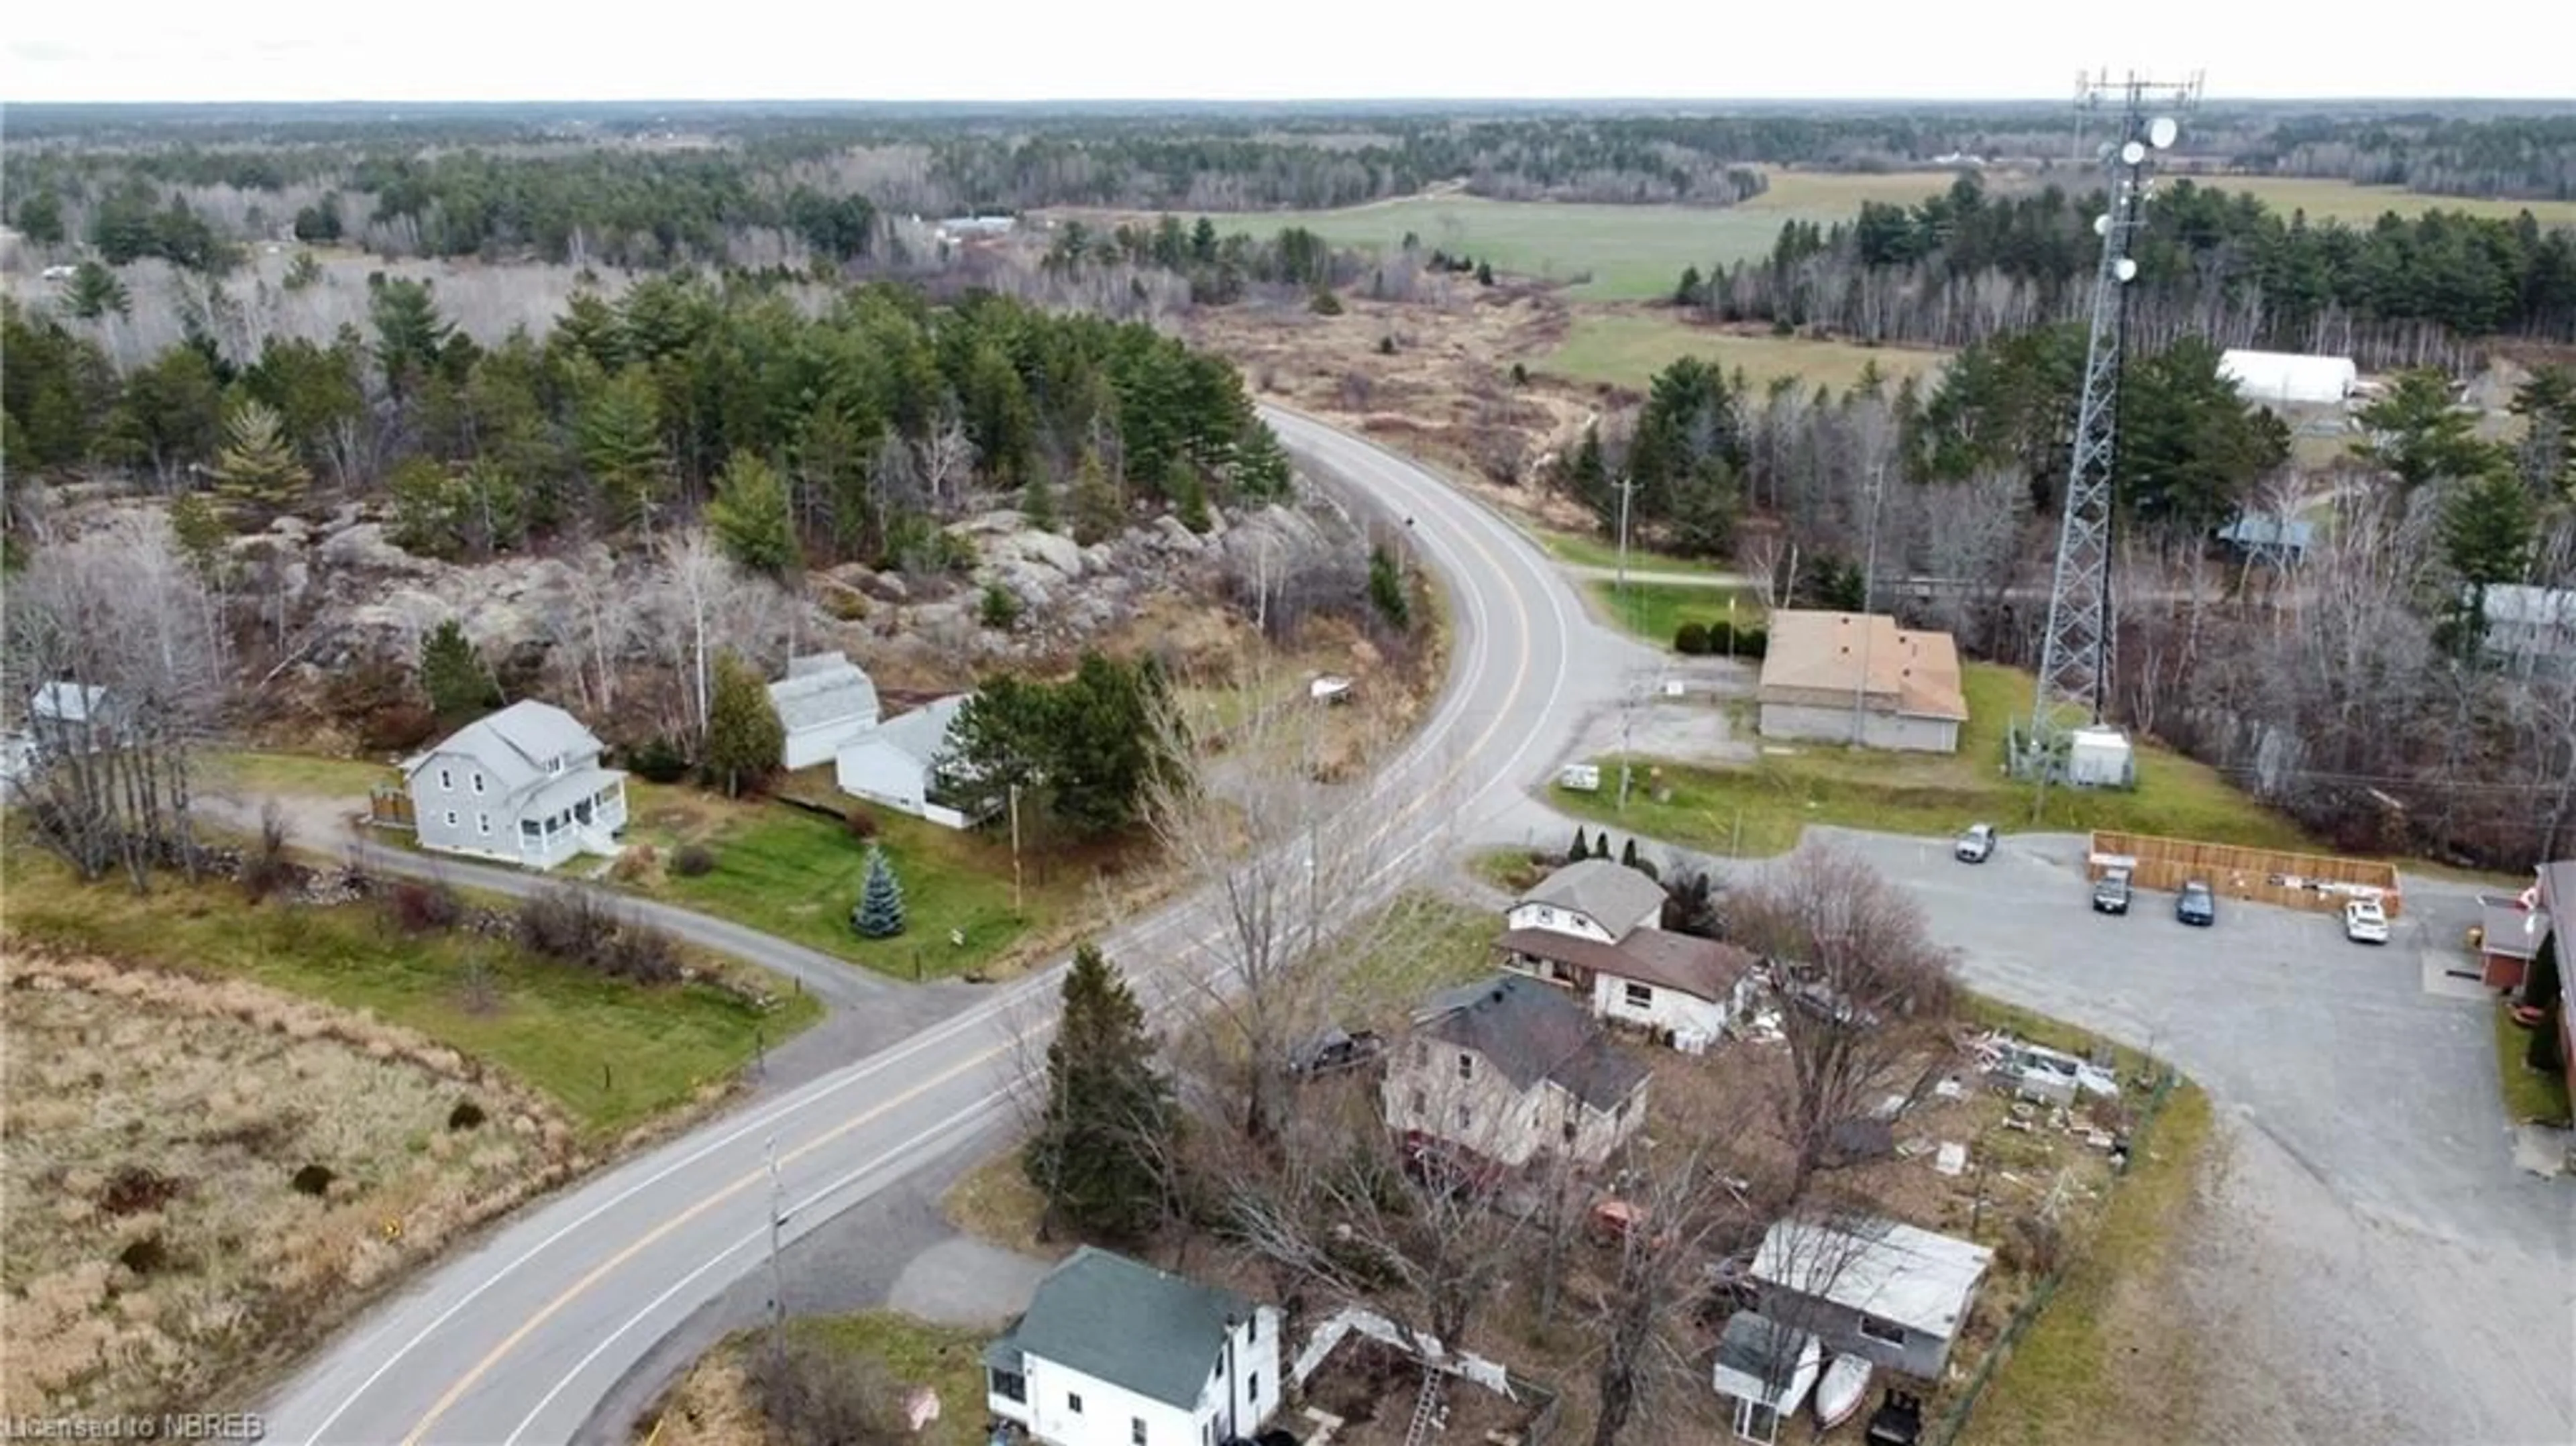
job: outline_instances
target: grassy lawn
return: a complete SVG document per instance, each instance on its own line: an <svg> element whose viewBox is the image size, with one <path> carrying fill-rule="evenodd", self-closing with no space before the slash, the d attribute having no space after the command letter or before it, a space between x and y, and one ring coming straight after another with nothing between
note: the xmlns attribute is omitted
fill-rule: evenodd
<svg viewBox="0 0 2576 1446"><path fill-rule="evenodd" d="M1629 582L1623 598L1614 580L1593 580L1586 586L1605 616L1625 631L1649 643L1670 649L1680 625L1691 620L1711 625L1732 619L1742 627L1762 622L1767 613L1757 596L1748 589L1682 584Z"/></svg>
<svg viewBox="0 0 2576 1446"><path fill-rule="evenodd" d="M2196 1338L2161 1310L2161 1283L2190 1247L2184 1236L2200 1164L2213 1129L2209 1100L2197 1087L2185 1083L2170 1095L2125 1178L2051 1301L1988 1381L1958 1439L1983 1446L2028 1446L2101 1440L2107 1422L2123 1423L2117 1435L2140 1442L2201 1440L2193 1417Z"/></svg>
<svg viewBox="0 0 2576 1446"><path fill-rule="evenodd" d="M1530 532L1545 550L1567 565L1616 569L1620 557L1615 541L1536 527ZM1732 575L1729 564L1706 558L1678 556L1639 546L1632 536L1627 563L1633 571L1710 575Z"/></svg>
<svg viewBox="0 0 2576 1446"><path fill-rule="evenodd" d="M2312 847L2294 825L2242 796L2211 770L2150 743L2138 749L2139 787L2133 791L2047 790L2043 814L2034 820L2035 787L2004 776L2001 759L2007 722L2030 705L2029 676L1995 664L1968 663L1964 681L1970 715L1956 755L1877 753L1809 743L1742 768L1711 768L1646 758L1671 796L1658 802L1651 787L1619 813L1613 793L1587 794L1550 785L1550 799L1566 811L1665 841L1722 853L1765 856L1793 850L1808 822L1939 837L1982 819L2010 831L2083 832L2102 828L2286 850ZM1594 760L1615 774L1617 758Z"/></svg>
<svg viewBox="0 0 2576 1446"><path fill-rule="evenodd" d="M904 890L907 932L890 940L862 940L849 925L864 879L867 848L842 822L776 801L734 802L695 788L629 781L629 844L651 844L665 867L632 885L657 897L769 932L896 977L947 977L996 966L1019 947L1043 944L1088 905L1094 855L1034 846L1023 851L1023 904L1014 909L1008 838L952 830L882 809L874 810L882 845ZM678 846L700 843L714 854L712 871L684 878L666 867Z"/></svg>
<svg viewBox="0 0 2576 1446"><path fill-rule="evenodd" d="M2540 1121L2564 1122L2571 1118L2571 1102L2566 1077L2532 1069L2525 1061L2532 1032L2512 1023L2509 1004L2499 1000L2491 1009L2502 1095L2508 1117L2515 1122Z"/></svg>
<svg viewBox="0 0 2576 1446"><path fill-rule="evenodd" d="M1796 377L1807 390L1821 385L1840 392L1857 386L1872 365L1891 388L1909 375L1927 380L1947 354L1933 349L1872 346L1791 336L1750 335L1691 324L1678 315L1620 312L1577 315L1565 340L1536 364L1533 369L1578 381L1607 383L1643 392L1655 374L1684 356L1703 357L1731 373L1741 370L1758 397L1774 378Z"/></svg>
<svg viewBox="0 0 2576 1446"><path fill-rule="evenodd" d="M898 1389L929 1385L939 1398L939 1417L910 1439L926 1446L984 1446L986 1413L981 1352L991 1332L935 1325L897 1312L878 1310L851 1315L790 1320L786 1329L798 1339L822 1342L836 1358L854 1360L871 1356L883 1363ZM748 1354L763 1348L764 1331L739 1331L709 1351L635 1429L632 1440L666 1446L749 1446L779 1438L750 1397L741 1367Z"/></svg>
<svg viewBox="0 0 2576 1446"><path fill-rule="evenodd" d="M509 944L448 935L409 940L384 927L374 908L250 906L232 885L162 882L146 897L115 881L84 886L63 865L29 847L12 848L7 931L15 936L69 950L184 971L239 977L403 1025L510 1074L552 1098L593 1137L614 1136L714 1085L820 1016L814 1001L778 986L779 1007L765 1014L725 992L702 985L647 989L529 957ZM479 961L489 985L488 1007L478 1008L467 981Z"/></svg>
<svg viewBox="0 0 2576 1446"><path fill-rule="evenodd" d="M399 775L389 766L356 760L297 754L226 752L212 755L207 761L207 786L241 793L364 799L373 786L398 780Z"/></svg>

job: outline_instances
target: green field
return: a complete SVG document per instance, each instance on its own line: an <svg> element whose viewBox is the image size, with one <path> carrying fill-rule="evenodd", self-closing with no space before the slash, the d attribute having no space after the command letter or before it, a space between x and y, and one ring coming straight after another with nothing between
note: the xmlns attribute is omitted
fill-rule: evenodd
<svg viewBox="0 0 2576 1446"><path fill-rule="evenodd" d="M372 906L252 906L229 884L160 881L150 895L137 896L118 879L83 885L61 863L30 847L12 847L8 933L70 951L185 971L238 977L401 1025L502 1070L551 1097L592 1137L614 1136L720 1080L820 1017L819 1004L737 964L735 971L758 978L781 1003L766 1014L724 991L701 985L646 988L531 957L506 942L442 935L410 940L389 929ZM485 972L489 996L478 1003L467 979L478 962Z"/></svg>
<svg viewBox="0 0 2576 1446"><path fill-rule="evenodd" d="M1947 354L1929 349L1866 346L1844 342L1733 333L1688 323L1675 313L1644 315L1624 312L1577 315L1565 340L1535 365L1538 371L1577 381L1604 383L1644 391L1654 375L1685 355L1709 359L1731 374L1740 370L1757 398L1776 377L1795 377L1807 388L1822 386L1841 392L1858 386L1873 365L1890 389L1910 375L1927 383Z"/></svg>
<svg viewBox="0 0 2576 1446"><path fill-rule="evenodd" d="M1671 793L1659 803L1650 788L1633 793L1623 813L1610 790L1588 794L1550 785L1550 800L1570 813L1684 846L1751 857L1794 850L1809 823L1929 836L1947 836L1981 820L2011 831L2078 832L2107 829L2291 850L2309 846L2293 824L2244 797L2208 768L2149 743L2138 749L2139 786L2134 791L2049 789L2041 817L2033 819L2035 788L2004 775L2002 761L2007 723L2031 706L2030 676L1997 664L1967 663L1963 682L1970 715L1955 756L1879 753L1810 743L1741 768L1715 768L1644 758L1635 762L1661 770L1653 782ZM1615 776L1618 758L1593 759Z"/></svg>
<svg viewBox="0 0 2576 1446"><path fill-rule="evenodd" d="M1528 531L1550 554L1563 562L1580 567L1615 568L1619 562L1619 550L1614 542L1587 535L1534 527ZM1733 571L1729 564L1713 559L1680 557L1637 546L1633 537L1628 554L1628 566L1642 572L1726 575Z"/></svg>
<svg viewBox="0 0 2576 1446"><path fill-rule="evenodd" d="M1761 623L1767 614L1758 597L1747 589L1630 581L1623 597L1614 581L1596 580L1587 586L1603 615L1639 639L1670 649L1680 625L1691 620L1710 625L1732 619L1738 627Z"/></svg>
<svg viewBox="0 0 2576 1446"><path fill-rule="evenodd" d="M1023 907L1013 908L1010 848L980 833L952 830L882 809L873 810L881 844L903 887L907 932L890 940L861 939L849 922L863 884L868 846L838 820L779 802L733 803L698 789L629 780L629 845L651 845L664 865L658 876L635 886L656 897L769 932L898 978L954 976L983 968L1083 908L1092 877L1085 859L1056 847L1023 853ZM694 843L713 852L712 871L685 878L668 867L678 846Z"/></svg>
<svg viewBox="0 0 2576 1446"><path fill-rule="evenodd" d="M1783 223L1792 219L1827 224L1851 219L1864 199L1909 205L1950 187L1954 174L1934 171L1862 175L1773 171L1771 189L1741 206L1725 208L1489 201L1457 194L1402 199L1331 211L1232 213L1216 216L1220 228L1267 236L1289 225L1310 228L1337 245L1394 251L1409 232L1425 247L1474 256L1510 273L1574 283L1572 297L1605 301L1669 297L1686 265L1708 270L1770 254ZM2576 202L2508 202L2452 199L2306 178L2201 177L2199 184L2252 192L2277 209L2302 208L2313 222L2334 219L2367 226L2388 209L2413 214L2437 207L2479 215L2511 217L2528 208L2545 224L2576 224ZM1997 191L2030 184L2033 178L2001 176L1988 179Z"/></svg>

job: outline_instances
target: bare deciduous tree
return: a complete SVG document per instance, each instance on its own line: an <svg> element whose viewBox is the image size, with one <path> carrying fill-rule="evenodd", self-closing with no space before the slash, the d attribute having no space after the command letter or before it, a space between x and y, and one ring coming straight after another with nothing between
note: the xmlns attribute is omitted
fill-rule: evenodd
<svg viewBox="0 0 2576 1446"><path fill-rule="evenodd" d="M917 473L925 489L930 507L937 516L955 516L966 485L970 482L977 457L976 448L961 419L951 414L915 446Z"/></svg>
<svg viewBox="0 0 2576 1446"><path fill-rule="evenodd" d="M47 702L34 728L37 752L24 785L41 837L91 879L122 863L138 891L146 887L154 863L173 857L193 868L192 755L223 701L222 653L205 584L181 554L165 519L157 515L128 515L105 527L43 546L12 588L7 615L9 687L23 697L45 690Z"/></svg>
<svg viewBox="0 0 2576 1446"><path fill-rule="evenodd" d="M1949 956L1932 943L1919 905L1855 854L1839 846L1809 844L1730 898L1730 931L1737 942L1767 957L1785 1000L1781 1016L1789 1047L1792 1081L1777 1102L1778 1128L1795 1161L1789 1193L1797 1198L1829 1158L1835 1128L1877 1112L1892 1093L1908 1108L1925 1096L1949 1064L1941 1028L1949 1009Z"/></svg>

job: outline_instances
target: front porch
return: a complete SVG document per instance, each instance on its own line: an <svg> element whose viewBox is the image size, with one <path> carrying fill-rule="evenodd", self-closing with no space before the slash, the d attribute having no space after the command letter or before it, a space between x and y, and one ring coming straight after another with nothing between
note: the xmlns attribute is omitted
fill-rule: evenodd
<svg viewBox="0 0 2576 1446"><path fill-rule="evenodd" d="M550 869L583 852L613 858L623 851L615 839L627 826L624 772L593 768L552 782L530 799L519 822L519 859L525 867Z"/></svg>

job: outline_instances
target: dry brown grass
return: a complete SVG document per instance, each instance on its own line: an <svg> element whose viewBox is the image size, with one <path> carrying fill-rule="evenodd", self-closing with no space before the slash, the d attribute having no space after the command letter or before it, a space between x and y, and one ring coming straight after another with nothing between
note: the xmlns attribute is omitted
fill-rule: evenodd
<svg viewBox="0 0 2576 1446"><path fill-rule="evenodd" d="M751 1398L738 1350L723 1346L701 1358L668 1393L655 1411L646 1413L634 1425L633 1440L651 1440L655 1446L769 1446L766 1421Z"/></svg>
<svg viewBox="0 0 2576 1446"><path fill-rule="evenodd" d="M1016 1143L982 1161L958 1179L941 1198L942 1216L953 1226L973 1238L1023 1255L1058 1260L1068 1256L1081 1242L1061 1237L1042 1242L1037 1236L1045 1205L1043 1195L1027 1180L1021 1147Z"/></svg>
<svg viewBox="0 0 2576 1446"><path fill-rule="evenodd" d="M204 981L87 958L12 952L0 964L10 1003L4 1175L11 1207L0 1230L8 1287L0 1414L101 1414L242 1405L257 1378L461 1233L568 1177L581 1164L571 1126L540 1098L418 1035L238 980ZM298 1192L295 1176L317 1164L333 1177L319 1196ZM485 1114L481 1125L452 1129L450 1112L470 1100Z"/></svg>

